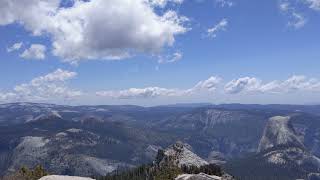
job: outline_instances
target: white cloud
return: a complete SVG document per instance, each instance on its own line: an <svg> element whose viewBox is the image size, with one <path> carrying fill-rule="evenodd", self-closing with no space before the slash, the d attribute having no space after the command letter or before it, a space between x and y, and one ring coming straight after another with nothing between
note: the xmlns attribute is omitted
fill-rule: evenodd
<svg viewBox="0 0 320 180"><path fill-rule="evenodd" d="M73 98L82 94L82 92L80 91L70 89L66 84L67 81L76 77L77 73L63 70L58 68L57 70L49 74L32 79L30 82L21 84L14 87L12 91L4 93L0 93L0 101L10 102L11 101L50 101L48 100L54 101L58 99L63 99L61 100Z"/></svg>
<svg viewBox="0 0 320 180"><path fill-rule="evenodd" d="M45 57L46 47L44 45L38 44L32 44L29 49L24 50L24 52L19 56L26 59L36 59L41 60L45 59Z"/></svg>
<svg viewBox="0 0 320 180"><path fill-rule="evenodd" d="M162 8L166 6L167 4L171 2L172 3L178 4L182 4L184 0L149 0L150 4L154 6L162 7Z"/></svg>
<svg viewBox="0 0 320 180"><path fill-rule="evenodd" d="M31 31L35 34L40 34L43 29L50 23L50 19L56 12L59 6L59 0L4 0L0 0L0 25L6 25L17 22L24 25L27 30Z"/></svg>
<svg viewBox="0 0 320 180"><path fill-rule="evenodd" d="M218 32L223 31L225 31L227 26L228 26L228 20L224 18L225 19L223 19L217 24L207 30L207 36L213 38L215 38L216 37Z"/></svg>
<svg viewBox="0 0 320 180"><path fill-rule="evenodd" d="M196 90L204 90L215 91L222 80L220 77L212 76L206 80L202 81L201 81L195 85L193 89Z"/></svg>
<svg viewBox="0 0 320 180"><path fill-rule="evenodd" d="M307 78L306 76L298 75L300 76L295 75L283 81L275 80L264 84L261 80L253 77L247 77L236 79L231 81L225 85L225 92L231 94L235 94L244 92L245 93L250 93L254 92L259 93L288 93L301 91L304 92L308 91L311 92L316 92L320 91L320 81L316 79L312 78Z"/></svg>
<svg viewBox="0 0 320 180"><path fill-rule="evenodd" d="M234 94L239 93L243 91L256 91L261 85L261 81L255 78L249 77L242 77L244 78L235 79L229 82L225 85L225 92L227 93Z"/></svg>
<svg viewBox="0 0 320 180"><path fill-rule="evenodd" d="M7 93L0 92L0 102L3 101L3 102L7 102L16 98L16 94L14 93L9 93L11 92Z"/></svg>
<svg viewBox="0 0 320 180"><path fill-rule="evenodd" d="M234 6L234 2L229 0L216 0L214 1L222 7L230 7Z"/></svg>
<svg viewBox="0 0 320 180"><path fill-rule="evenodd" d="M221 83L221 78L212 76L208 79L204 81L201 81L198 83L193 87L189 89L172 89L156 87L138 88L130 88L126 90L114 91L102 91L96 92L96 95L99 96L115 98L121 99L125 99L146 98L167 97L175 97L192 95L202 91L208 91L212 92L216 90L217 86Z"/></svg>
<svg viewBox="0 0 320 180"><path fill-rule="evenodd" d="M164 57L160 56L159 57L158 63L162 63L160 64L167 63L173 63L178 61L182 59L183 55L183 53L178 51L174 53L172 53L174 54L168 57Z"/></svg>
<svg viewBox="0 0 320 180"><path fill-rule="evenodd" d="M305 17L300 13L296 12L292 12L291 17L292 19L293 20L288 23L289 26L293 26L294 28L298 29L302 27L306 24L307 21Z"/></svg>
<svg viewBox="0 0 320 180"><path fill-rule="evenodd" d="M286 0L282 0L279 5L279 9L286 15L287 15L288 19L288 26L294 27L296 29L302 28L307 22L307 20L305 16L302 13L298 12L294 6L290 1Z"/></svg>
<svg viewBox="0 0 320 180"><path fill-rule="evenodd" d="M62 58L66 61L75 63L81 60L88 59L120 59L128 57L132 54L139 53L159 53L163 47L174 45L175 36L186 32L189 29L183 26L188 19L179 15L172 9L161 14L156 13L154 6L159 6L170 1L168 0L156 0L152 1L146 0L136 0L132 1L124 0L107 0L75 1L72 7L59 7L60 0L32 0L28 1L12 0L2 0L0 3L0 25L5 25L17 22L21 24L35 35L49 34L52 39L53 54ZM183 2L180 0L171 0L170 2L178 3Z"/></svg>
<svg viewBox="0 0 320 180"><path fill-rule="evenodd" d="M289 10L291 7L290 8L291 4L287 1L284 1L280 2L279 6L280 10L285 12L288 11L289 11Z"/></svg>
<svg viewBox="0 0 320 180"><path fill-rule="evenodd" d="M266 97L271 97L278 98L286 96L295 96L295 93L310 94L319 94L320 90L320 80L300 75L296 75L284 80L276 80L265 82L255 77L244 77L232 80L226 83L222 82L222 78L215 76L210 77L206 80L201 81L195 84L193 87L184 89L178 88L151 87L139 88L130 88L122 90L106 90L95 92L93 91L84 93L83 91L74 89L68 86L68 82L76 77L78 73L63 70L58 68L56 71L33 79L29 82L15 86L12 90L4 92L0 92L0 102L32 101L39 102L65 102L65 100L73 100L84 103L93 99L100 101L105 100L102 97L114 99L114 100L121 99L133 100L140 99L156 99L161 101L161 98L168 98L174 100L181 98L187 99L190 98L196 98L209 97L220 98L222 101L227 100L231 102L239 97L250 97L247 95L258 95L264 99L262 100L270 102L264 98Z"/></svg>
<svg viewBox="0 0 320 180"><path fill-rule="evenodd" d="M298 75L299 76L295 75L284 81L274 81L266 84L261 87L261 91L264 92L282 93L285 92L285 93L299 91L320 91L320 81L317 80L313 78L307 78L306 76Z"/></svg>
<svg viewBox="0 0 320 180"><path fill-rule="evenodd" d="M320 11L320 0L295 0L297 1L291 0L280 0L279 8L288 18L288 25L297 29L303 27L307 22L307 18L301 11L302 8L301 7L305 8L305 6L310 9L316 11Z"/></svg>
<svg viewBox="0 0 320 180"><path fill-rule="evenodd" d="M309 9L310 7L311 9L319 11L320 9L320 0L304 0L306 4L307 3L309 5Z"/></svg>
<svg viewBox="0 0 320 180"><path fill-rule="evenodd" d="M126 90L116 91L105 91L97 92L96 95L100 96L104 96L122 99L142 98L153 98L161 96L167 96L165 97L172 96L180 96L186 93L182 90L174 89L169 89L157 87L148 87L146 88L131 88Z"/></svg>
<svg viewBox="0 0 320 180"><path fill-rule="evenodd" d="M175 52L173 55L172 59L169 60L170 64L172 62L174 62L178 61L182 59L183 55L181 52Z"/></svg>
<svg viewBox="0 0 320 180"><path fill-rule="evenodd" d="M7 48L7 52L10 52L18 50L22 47L23 43L21 42L17 42L19 43L14 43L11 47Z"/></svg>

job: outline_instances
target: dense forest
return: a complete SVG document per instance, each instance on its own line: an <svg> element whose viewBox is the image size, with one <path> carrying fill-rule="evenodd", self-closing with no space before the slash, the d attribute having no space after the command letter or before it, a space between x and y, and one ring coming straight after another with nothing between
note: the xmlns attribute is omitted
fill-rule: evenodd
<svg viewBox="0 0 320 180"><path fill-rule="evenodd" d="M10 175L6 176L2 178L0 176L0 179L5 180L38 180L40 178L49 174L42 166L39 165L34 168L35 169L30 169L26 167L23 167L18 171Z"/></svg>

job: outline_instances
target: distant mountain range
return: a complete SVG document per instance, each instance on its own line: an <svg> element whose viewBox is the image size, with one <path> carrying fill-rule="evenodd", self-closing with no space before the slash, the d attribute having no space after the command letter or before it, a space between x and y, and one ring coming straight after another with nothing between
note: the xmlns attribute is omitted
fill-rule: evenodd
<svg viewBox="0 0 320 180"><path fill-rule="evenodd" d="M4 175L13 172L23 166L33 167L40 164L53 174L73 175L84 176L100 175L133 168L143 164L152 162L157 155L159 149L163 149L178 141L188 144L188 149L198 155L207 162L221 165L231 174L242 179L260 177L268 179L316 178L319 172L320 142L320 106L314 105L307 106L299 105L252 105L230 104L217 105L205 104L184 104L151 107L129 106L69 106L49 104L25 103L0 104L0 174Z"/></svg>

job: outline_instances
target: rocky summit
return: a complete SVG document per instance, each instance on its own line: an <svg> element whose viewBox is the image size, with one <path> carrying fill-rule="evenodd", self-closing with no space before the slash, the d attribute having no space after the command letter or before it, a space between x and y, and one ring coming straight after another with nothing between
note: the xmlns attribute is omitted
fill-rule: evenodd
<svg viewBox="0 0 320 180"><path fill-rule="evenodd" d="M179 167L186 166L194 166L199 167L204 165L208 165L209 163L195 154L190 150L188 149L186 145L179 141L164 151L164 156L162 160L159 162L160 166L164 164L169 164L169 163Z"/></svg>
<svg viewBox="0 0 320 180"><path fill-rule="evenodd" d="M218 176L203 174L205 173L200 173L198 174L184 174L180 175L176 178L174 179L177 180L221 180L222 178Z"/></svg>
<svg viewBox="0 0 320 180"><path fill-rule="evenodd" d="M69 176L53 175L48 175L50 176L45 176L39 179L40 180L95 180L91 178L80 177L74 176Z"/></svg>
<svg viewBox="0 0 320 180"><path fill-rule="evenodd" d="M258 149L259 152L261 152L274 147L282 145L284 146L286 145L292 147L304 148L303 144L299 139L291 123L290 122L290 117L288 116L285 117L281 116L277 116L270 118L264 130Z"/></svg>
<svg viewBox="0 0 320 180"><path fill-rule="evenodd" d="M276 117L271 117L264 131L264 133L259 145L259 152L264 152L264 156L268 162L281 165L291 164L295 164L299 166L310 166L315 170L320 168L320 159L312 154L308 151L300 140L292 125L289 117L276 116Z"/></svg>

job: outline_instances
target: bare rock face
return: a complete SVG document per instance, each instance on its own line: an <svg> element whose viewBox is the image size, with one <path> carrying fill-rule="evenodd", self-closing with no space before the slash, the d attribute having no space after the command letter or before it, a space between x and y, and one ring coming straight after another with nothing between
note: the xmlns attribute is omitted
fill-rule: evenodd
<svg viewBox="0 0 320 180"><path fill-rule="evenodd" d="M52 175L48 175L50 176L45 176L39 179L40 180L94 180L94 179L82 177L72 176L68 176Z"/></svg>
<svg viewBox="0 0 320 180"><path fill-rule="evenodd" d="M227 174L225 174L222 176L221 177L212 175L208 175L203 173L198 173L200 174L184 174L180 175L174 179L177 180L233 180L235 179L231 176Z"/></svg>
<svg viewBox="0 0 320 180"><path fill-rule="evenodd" d="M274 147L282 145L283 146L288 146L293 147L304 148L303 144L300 140L295 132L295 131L290 122L290 117L286 116L287 117L280 116L276 116L271 118L270 117L269 121L266 126L262 137L258 148L258 152L261 152Z"/></svg>
<svg viewBox="0 0 320 180"><path fill-rule="evenodd" d="M156 163L161 167L166 166L176 166L181 168L186 167L197 167L199 168L206 165L209 165L209 163L191 151L192 147L189 145L183 143L179 141L174 144L163 151L159 151L156 159ZM204 173L194 174L182 174L176 177L175 180L233 180L235 179L231 176L223 172L222 176L209 175Z"/></svg>
<svg viewBox="0 0 320 180"><path fill-rule="evenodd" d="M54 120L56 119L60 119L61 121L62 117L57 111L52 111L44 114L42 114L32 119L29 119L25 121L27 123L41 121L50 119Z"/></svg>
<svg viewBox="0 0 320 180"><path fill-rule="evenodd" d="M216 109L206 109L208 110L194 112L190 113L187 113L180 116L178 118L170 119L163 124L164 126L172 128L176 128L188 130L205 130L219 124L224 124L243 120L248 119L256 118L256 117L250 114L239 112L241 111L232 111Z"/></svg>
<svg viewBox="0 0 320 180"><path fill-rule="evenodd" d="M33 167L44 162L46 157L48 156L48 150L45 146L51 141L48 139L43 138L45 137L37 137L27 136L22 138L20 143L14 150L12 159L13 159L11 166L9 167L9 171L15 171L15 170L20 168L22 164L23 165L30 165L30 167Z"/></svg>
<svg viewBox="0 0 320 180"><path fill-rule="evenodd" d="M217 176L209 175L202 173L198 174L184 174L180 175L176 178L174 179L177 180L221 180L221 177Z"/></svg>
<svg viewBox="0 0 320 180"><path fill-rule="evenodd" d="M195 154L191 151L181 142L178 142L173 145L165 150L163 156L163 157L159 164L160 164L160 167L163 164L171 164L179 167L186 166L194 166L199 167L204 165L208 165L209 163Z"/></svg>
<svg viewBox="0 0 320 180"><path fill-rule="evenodd" d="M290 165L294 165L302 168L307 166L309 170L318 171L320 168L320 159L308 151L300 140L292 125L291 126L290 117L275 116L271 118L265 128L262 138L260 142L258 151L263 154L264 159L269 163L275 164L283 166Z"/></svg>
<svg viewBox="0 0 320 180"><path fill-rule="evenodd" d="M79 129L72 128L58 133L52 136L42 137L30 136L22 137L19 144L14 148L13 153L8 170L7 171L8 173L17 171L23 165L30 167L34 167L39 164L44 165L44 168L50 172L56 174L64 174L84 176L89 176L94 174L103 175L114 171L118 169L128 167L127 164L114 160L96 157L84 154L76 150L79 148L91 148L99 142L100 138L98 135L91 132Z"/></svg>
<svg viewBox="0 0 320 180"><path fill-rule="evenodd" d="M296 148L284 148L286 149L281 149L273 150L265 154L264 153L264 157L267 161L267 162L279 165L295 164L299 166L304 166L304 165L308 166L308 165L312 166L316 168L320 168L320 159L308 152L302 149Z"/></svg>
<svg viewBox="0 0 320 180"><path fill-rule="evenodd" d="M152 160L156 158L158 151L162 148L159 146L153 145L149 145L145 150L144 154L145 154L146 157Z"/></svg>

